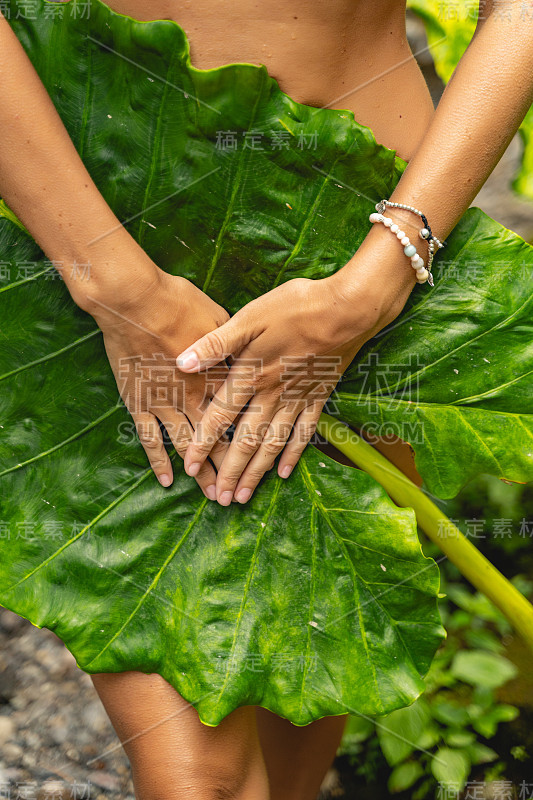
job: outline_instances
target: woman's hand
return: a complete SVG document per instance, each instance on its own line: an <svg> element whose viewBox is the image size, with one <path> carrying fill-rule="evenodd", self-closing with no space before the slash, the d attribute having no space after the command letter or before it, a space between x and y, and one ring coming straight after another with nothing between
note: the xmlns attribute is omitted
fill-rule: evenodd
<svg viewBox="0 0 533 800"><path fill-rule="evenodd" d="M189 475L198 475L214 445L248 403L248 408L240 415L231 444L218 471L216 489L217 502L227 506L233 499L243 503L248 500L264 473L271 468L277 455L283 450L277 473L284 478L288 477L313 434L324 403L361 346L399 313L400 307L383 312L381 303L368 290L368 283L358 289L352 277L350 290L346 285L346 275L337 274L322 280L294 279L283 284L243 307L225 324L198 340L178 357L177 364L183 372L194 373L221 362L231 354L234 360L227 378L214 397L193 435L185 456L185 469Z"/></svg>
<svg viewBox="0 0 533 800"><path fill-rule="evenodd" d="M130 285L122 284L112 299L106 294L84 298L83 306L96 320L103 333L105 347L121 396L133 419L141 442L155 475L163 486L169 486L174 478L171 462L165 447L158 420L162 422L178 454L184 456L194 429L208 406L210 399L223 382L228 371L225 364L200 375L182 375L176 367L174 354L227 321L229 316L226 311L186 279L173 276L157 268L151 263L151 268L140 271L140 278ZM205 495L211 500L215 499L216 474L212 465L206 460L195 477ZM217 441L210 452L214 465L220 466L228 441Z"/></svg>

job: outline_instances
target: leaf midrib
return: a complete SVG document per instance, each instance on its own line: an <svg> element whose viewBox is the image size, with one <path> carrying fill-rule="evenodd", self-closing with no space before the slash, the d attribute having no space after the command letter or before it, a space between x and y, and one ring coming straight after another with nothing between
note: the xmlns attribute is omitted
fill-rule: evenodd
<svg viewBox="0 0 533 800"><path fill-rule="evenodd" d="M406 382L410 382L430 370L438 364L448 359L453 355L465 347L470 346L484 336L494 331L498 330L516 317L528 304L533 303L533 296L527 298L522 305L518 308L508 317L502 320L492 327L487 329L476 336L462 343L454 349L450 350L430 364L425 365L419 370L408 375L404 381L400 381L395 385L387 387L387 391L393 392L400 388L405 388ZM378 397L385 396L376 392L367 394L370 397Z"/></svg>
<svg viewBox="0 0 533 800"><path fill-rule="evenodd" d="M96 336L101 333L100 329L98 328L66 345L62 348L46 355L31 362L26 363L15 369L0 376L0 382L21 372L59 356Z"/></svg>
<svg viewBox="0 0 533 800"><path fill-rule="evenodd" d="M275 484L272 496L265 516L262 521L254 549L251 562L246 576L242 599L236 621L233 639L228 658L228 669L226 672L224 680L217 699L218 704L221 700L231 674L231 664L235 651L239 629L243 618L249 590L257 561L262 540L267 527L268 521L274 509L281 486L281 479L278 479Z"/></svg>

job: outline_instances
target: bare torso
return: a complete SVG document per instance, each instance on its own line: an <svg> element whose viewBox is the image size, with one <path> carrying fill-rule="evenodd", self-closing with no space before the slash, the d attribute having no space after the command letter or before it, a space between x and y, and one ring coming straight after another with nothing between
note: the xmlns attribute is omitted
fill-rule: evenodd
<svg viewBox="0 0 533 800"><path fill-rule="evenodd" d="M140 20L173 19L183 28L189 40L192 64L201 70L237 62L264 64L281 89L297 101L311 106L353 110L357 121L371 128L379 142L393 149L407 161L412 157L435 111L427 85L407 42L405 26L405 0L264 0L258 3L247 0L108 0L107 5L114 10Z"/></svg>
<svg viewBox="0 0 533 800"><path fill-rule="evenodd" d="M311 106L353 110L357 122L371 128L378 142L394 150L408 162L413 156L433 116L434 108L428 87L408 44L405 23L405 0L263 0L257 3L246 0L107 0L107 5L117 12L139 20L172 19L183 28L189 40L191 63L198 69L208 69L231 63L242 62L265 65L270 75L276 79L281 89L297 101ZM415 469L412 448L401 440L386 442L378 440L373 444L416 483L422 480ZM325 444L319 447L341 462L350 463L344 456L329 445Z"/></svg>

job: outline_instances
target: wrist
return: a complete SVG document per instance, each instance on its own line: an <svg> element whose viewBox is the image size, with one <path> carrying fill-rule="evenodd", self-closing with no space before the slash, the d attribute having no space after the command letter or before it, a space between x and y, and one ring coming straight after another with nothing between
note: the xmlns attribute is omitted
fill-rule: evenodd
<svg viewBox="0 0 533 800"><path fill-rule="evenodd" d="M96 209L86 208L85 228L78 218L70 224L66 222L54 227L55 235L52 242L37 240L65 283L75 303L94 317L93 310L97 310L99 304L112 305L118 309L121 304L128 305L130 296L136 296L143 287L153 282L159 269L104 202L100 196L100 206Z"/></svg>
<svg viewBox="0 0 533 800"><path fill-rule="evenodd" d="M95 318L100 326L103 322L118 323L122 317L137 310L142 304L146 303L151 293L160 285L165 274L133 240L125 246L119 246L117 242L103 255L99 254L88 261L85 269L75 273L70 270L68 278L63 269L63 277L74 301L78 306Z"/></svg>
<svg viewBox="0 0 533 800"><path fill-rule="evenodd" d="M396 318L403 308L412 290L416 284L416 276L409 259L403 252L403 248L395 236L381 224L375 224L354 255L346 265L329 278L339 301L339 309L341 316L345 317L347 326L352 325L356 331L362 321L369 328L380 330ZM412 232L406 230L407 235L413 240Z"/></svg>

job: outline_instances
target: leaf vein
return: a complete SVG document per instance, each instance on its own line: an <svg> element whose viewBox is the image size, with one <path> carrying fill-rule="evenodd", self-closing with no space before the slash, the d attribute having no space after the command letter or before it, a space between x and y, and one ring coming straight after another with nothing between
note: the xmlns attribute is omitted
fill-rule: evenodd
<svg viewBox="0 0 533 800"><path fill-rule="evenodd" d="M159 581L167 566L177 553L197 522L207 504L207 498L204 498L197 510L194 516L181 538L176 544L169 554L149 586L144 593L131 613L121 626L107 643L84 667L87 667L103 654L120 635L131 621Z"/></svg>

